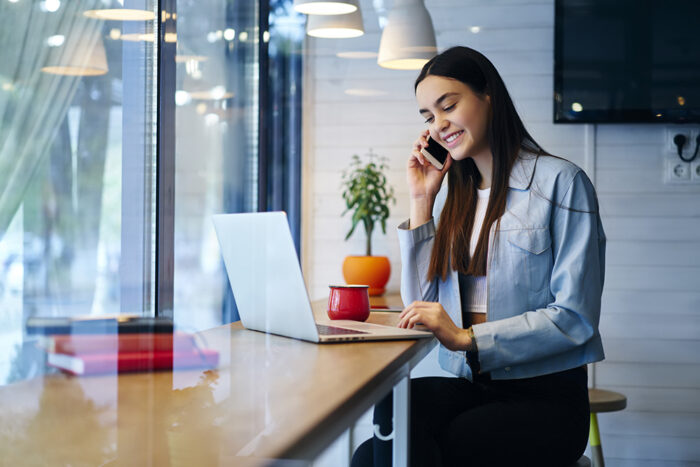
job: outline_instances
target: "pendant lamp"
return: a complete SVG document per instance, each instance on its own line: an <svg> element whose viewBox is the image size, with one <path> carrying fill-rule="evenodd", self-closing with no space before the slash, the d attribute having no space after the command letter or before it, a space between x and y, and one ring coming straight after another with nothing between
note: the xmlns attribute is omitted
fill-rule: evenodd
<svg viewBox="0 0 700 467"><path fill-rule="evenodd" d="M385 68L405 70L419 69L437 53L436 40L432 20L422 0L396 0L389 16L381 37L378 59L378 64Z"/></svg>
<svg viewBox="0 0 700 467"><path fill-rule="evenodd" d="M155 14L153 11L133 9L125 9L104 9L88 10L83 12L83 15L89 18L119 21L149 21L155 19Z"/></svg>
<svg viewBox="0 0 700 467"><path fill-rule="evenodd" d="M358 37L364 34L363 21L361 11L359 9L349 14L328 16L324 15L310 15L307 20L307 35L320 38L347 38Z"/></svg>
<svg viewBox="0 0 700 467"><path fill-rule="evenodd" d="M106 55L103 39L98 33L92 37L80 36L72 40L67 40L63 46L55 49L49 60L48 65L41 68L42 72L50 74L72 76L97 76L106 74L108 70Z"/></svg>
<svg viewBox="0 0 700 467"><path fill-rule="evenodd" d="M338 15L351 13L359 9L359 0L294 0L294 9L298 12L310 15Z"/></svg>

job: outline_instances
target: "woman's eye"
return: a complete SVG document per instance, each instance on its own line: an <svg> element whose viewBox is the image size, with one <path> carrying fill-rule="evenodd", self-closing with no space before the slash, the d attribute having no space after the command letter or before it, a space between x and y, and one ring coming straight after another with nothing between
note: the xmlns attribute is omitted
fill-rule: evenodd
<svg viewBox="0 0 700 467"><path fill-rule="evenodd" d="M426 119L425 122L426 123L432 123L433 119L433 117L430 117Z"/></svg>
<svg viewBox="0 0 700 467"><path fill-rule="evenodd" d="M455 104L451 104L453 105L448 106L443 109L445 111L451 111L455 106Z"/></svg>

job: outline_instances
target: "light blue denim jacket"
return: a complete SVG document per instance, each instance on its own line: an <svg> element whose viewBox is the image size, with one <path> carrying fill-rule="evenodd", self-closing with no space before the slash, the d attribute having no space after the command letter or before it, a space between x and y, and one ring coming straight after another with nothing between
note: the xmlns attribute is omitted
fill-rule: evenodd
<svg viewBox="0 0 700 467"><path fill-rule="evenodd" d="M482 373L491 372L492 379L511 379L532 377L565 370L605 359L598 327L604 276L606 239L598 211L598 202L593 185L583 170L569 161L546 156L536 157L522 151L511 172L505 212L501 218L498 234L494 237L496 222L491 227L488 249L487 278L487 322L473 326ZM427 275L436 227L447 193L446 183L437 195L431 221L410 231L407 220L398 227L402 264L401 293L404 305L418 300L439 302L458 327L463 328L458 273L451 269L445 281L438 279L427 281ZM450 351L440 344L439 361L442 369L472 381L472 373L463 351ZM558 207L556 203L574 209L594 212L584 213ZM527 188L534 171L533 183Z"/></svg>

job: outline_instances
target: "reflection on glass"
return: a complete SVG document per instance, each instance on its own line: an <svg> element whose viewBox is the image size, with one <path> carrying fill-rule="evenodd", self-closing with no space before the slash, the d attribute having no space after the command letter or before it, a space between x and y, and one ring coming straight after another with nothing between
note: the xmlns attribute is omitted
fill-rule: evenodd
<svg viewBox="0 0 700 467"><path fill-rule="evenodd" d="M189 329L202 329L239 319L225 273L211 218L214 213L266 210L284 210L288 212L292 230L298 248L300 219L301 71L305 16L294 11L292 0L268 0L269 18L262 22L259 16L259 1L227 2L220 0L205 0L197 3L181 1L177 3L176 110L176 158L174 252L174 314L177 325ZM261 33L258 25L267 22L270 29ZM258 147L262 131L264 147ZM260 76L260 69L267 70L267 76ZM265 101L259 102L261 94Z"/></svg>
<svg viewBox="0 0 700 467"><path fill-rule="evenodd" d="M219 0L204 0L199 2L178 1L177 5L176 110L176 179L174 245L175 262L174 273L174 312L176 323L186 328L204 329L229 320L223 316L224 300L228 285L225 279L217 241L211 223L211 215L215 213L256 211L258 203L258 68L259 64L258 29L259 1L227 2Z"/></svg>
<svg viewBox="0 0 700 467"><path fill-rule="evenodd" d="M0 450L3 454L2 461L4 465L102 465L116 457L116 433L110 428L116 424L116 412L110 406L114 404L114 397L109 395L114 390L109 387L102 387L98 394L94 385L75 379L47 380L37 379L0 389L0 426L4 427L0 432ZM76 440L80 440L81 448L75 449ZM90 396L85 389L90 387L94 391ZM75 419L76 423L66 422Z"/></svg>
<svg viewBox="0 0 700 467"><path fill-rule="evenodd" d="M263 39L268 41L268 76L266 93L267 109L265 121L266 161L266 211L286 211L297 252L300 252L301 196L302 79L303 50L306 16L294 11L292 0L274 0L270 2L269 33L263 35Z"/></svg>
<svg viewBox="0 0 700 467"><path fill-rule="evenodd" d="M222 455L231 443L231 430L240 421L227 414L228 388L221 388L219 372L214 370L183 372L178 383L167 373L151 373L125 383L120 382L113 376L78 378L61 377L29 380L0 388L0 448L2 465L25 466L96 466L100 465L157 466L204 466L231 465L232 454Z"/></svg>
<svg viewBox="0 0 700 467"><path fill-rule="evenodd" d="M147 34L154 29L152 22L116 22L87 17L83 12L106 7L120 8L122 3L91 0L55 2L0 2L0 148L0 384L30 376L33 370L32 344L24 334L23 326L29 316L64 316L114 314L127 310L131 313L150 313L150 251L152 171L155 151L150 125L154 122L153 81L154 46L147 42L128 43L119 39L125 32ZM141 2L154 12L154 1ZM150 202L137 204L135 198Z"/></svg>

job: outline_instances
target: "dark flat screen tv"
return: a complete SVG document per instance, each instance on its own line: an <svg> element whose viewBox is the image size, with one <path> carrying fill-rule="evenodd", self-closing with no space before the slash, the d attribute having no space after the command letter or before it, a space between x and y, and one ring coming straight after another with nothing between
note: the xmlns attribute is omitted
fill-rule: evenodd
<svg viewBox="0 0 700 467"><path fill-rule="evenodd" d="M682 123L700 122L700 0L555 0L554 88L554 123L612 123L635 122Z"/></svg>

